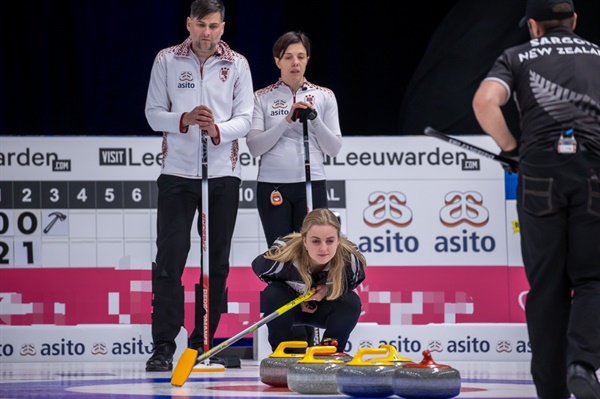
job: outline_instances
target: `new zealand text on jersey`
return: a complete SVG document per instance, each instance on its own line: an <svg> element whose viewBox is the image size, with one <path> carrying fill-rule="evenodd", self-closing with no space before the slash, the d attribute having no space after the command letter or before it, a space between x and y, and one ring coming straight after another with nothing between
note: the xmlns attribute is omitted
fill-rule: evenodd
<svg viewBox="0 0 600 399"><path fill-rule="evenodd" d="M576 46L574 47L559 47L553 48L551 47L533 48L528 51L519 54L519 61L523 62L521 61L537 58L537 57L551 55L554 49L556 50L556 54L562 55L573 54L589 54L593 55L600 56L600 50L596 48L590 47Z"/></svg>

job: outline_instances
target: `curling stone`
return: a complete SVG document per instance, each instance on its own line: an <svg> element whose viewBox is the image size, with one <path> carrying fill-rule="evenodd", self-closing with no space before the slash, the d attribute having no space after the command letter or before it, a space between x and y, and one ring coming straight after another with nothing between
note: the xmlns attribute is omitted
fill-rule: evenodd
<svg viewBox="0 0 600 399"><path fill-rule="evenodd" d="M316 346L317 348L328 347L330 346L336 348L336 351L333 353L322 351L317 349L314 354L315 359L321 359L330 360L334 359L337 360L341 360L345 362L352 360L352 356L342 351L337 351L338 341L335 339L324 339L320 344Z"/></svg>
<svg viewBox="0 0 600 399"><path fill-rule="evenodd" d="M388 351L388 355L380 361L386 362L390 362L397 366L402 366L406 364L414 363L411 358L401 357L396 348L392 345L387 344L383 344L378 347L383 348Z"/></svg>
<svg viewBox="0 0 600 399"><path fill-rule="evenodd" d="M334 354L337 349L335 346L314 346L308 348L304 357L288 367L287 380L288 388L293 391L302 394L339 394L336 381L336 372L346 364L343 360L335 359L317 358L316 354L318 350L321 358L328 354Z"/></svg>
<svg viewBox="0 0 600 399"><path fill-rule="evenodd" d="M339 392L346 395L357 397L387 397L394 394L391 383L394 372L399 367L390 362L385 362L381 360L388 355L388 350L383 348L360 348L352 360L348 362L336 372L336 383ZM366 359L370 355L380 355L384 357L378 357Z"/></svg>
<svg viewBox="0 0 600 399"><path fill-rule="evenodd" d="M447 365L435 363L429 350L425 350L423 360L419 363L406 364L396 370L392 378L392 386L395 394L403 398L410 399L432 398L441 399L456 397L460 392L461 386L461 379L459 371Z"/></svg>
<svg viewBox="0 0 600 399"><path fill-rule="evenodd" d="M275 387L287 387L287 375L289 366L296 363L296 362L304 357L304 354L290 353L285 352L286 349L291 348L307 348L309 344L305 341L285 341L280 343L273 353L269 357L262 360L260 364L259 371L260 378L262 383Z"/></svg>

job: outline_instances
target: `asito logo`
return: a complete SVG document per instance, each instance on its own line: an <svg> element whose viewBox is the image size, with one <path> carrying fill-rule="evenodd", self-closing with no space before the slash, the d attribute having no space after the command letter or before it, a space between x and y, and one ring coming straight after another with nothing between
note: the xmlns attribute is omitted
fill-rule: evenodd
<svg viewBox="0 0 600 399"><path fill-rule="evenodd" d="M177 87L179 88L190 89L194 89L195 87L194 83L193 82L194 78L193 77L193 73L190 71L182 71L179 77L180 82L178 83Z"/></svg>
<svg viewBox="0 0 600 399"><path fill-rule="evenodd" d="M474 191L461 192L457 191L451 191L444 196L444 205L440 210L439 214L441 223L447 227L454 227L462 224L466 224L475 227L480 228L488 224L489 220L489 212L483 204L483 197L481 193ZM496 242L492 236L480 236L476 231L470 232L464 228L461 235L447 236L437 236L434 248L436 252L446 253L463 252L492 252L496 247Z"/></svg>
<svg viewBox="0 0 600 399"><path fill-rule="evenodd" d="M368 200L369 204L363 212L363 221L370 227L378 227L386 223L399 227L407 227L412 221L412 210L406 205L407 201L406 197L403 193L395 191L389 193L377 191L370 194Z"/></svg>
<svg viewBox="0 0 600 399"><path fill-rule="evenodd" d="M270 116L274 117L275 116L283 116L288 114L289 112L287 109L287 103L285 99L276 99L271 106Z"/></svg>
<svg viewBox="0 0 600 399"><path fill-rule="evenodd" d="M363 212L363 219L366 225L373 228L379 227L385 224L389 224L395 227L405 227L411 224L413 217L413 212L407 205L407 200L405 195L401 192L396 191L388 192L377 191L370 194L368 198L369 203ZM384 236L378 236L372 237L364 236L360 237L358 247L361 252L371 252L375 253L390 252L414 252L418 250L419 246L419 240L413 236L404 237L397 231L386 230Z"/></svg>
<svg viewBox="0 0 600 399"><path fill-rule="evenodd" d="M103 356L107 355L118 356L147 355L153 352L153 343L146 344L142 339L137 339L131 336L131 340L127 340L108 342L94 342L88 347L82 342L77 342L71 339L61 338L59 342L43 342L38 344L38 347L33 343L28 342L22 343L19 351L17 354L13 345L9 343L4 344L0 344L0 358L18 355L22 357L79 357L84 356L88 353L94 356Z"/></svg>
<svg viewBox="0 0 600 399"><path fill-rule="evenodd" d="M369 253L414 253L418 251L420 246L419 238L411 235L402 235L398 228L405 228L411 224L414 229L413 218L413 211L408 205L407 197L404 193L397 191L388 192L376 191L368 195L368 203L363 212L363 220L366 226L373 228L390 227L382 231L382 235L360 237L357 245L362 252ZM490 213L484 205L483 195L475 191L451 191L443 195L443 203L439 209L430 211L439 213L439 220L444 227L453 228L462 225L467 225L479 229L487 225L490 219ZM496 243L494 237L487 235L482 235L477 231L468 230L464 228L456 235L439 235L434 237L433 250L438 253L493 252L496 248Z"/></svg>
<svg viewBox="0 0 600 399"><path fill-rule="evenodd" d="M476 227L481 227L486 225L489 220L489 212L483 205L483 197L479 192L471 191L463 192L453 191L446 194L444 198L445 205L440 211L440 220L442 224L448 227L453 227L463 223Z"/></svg>

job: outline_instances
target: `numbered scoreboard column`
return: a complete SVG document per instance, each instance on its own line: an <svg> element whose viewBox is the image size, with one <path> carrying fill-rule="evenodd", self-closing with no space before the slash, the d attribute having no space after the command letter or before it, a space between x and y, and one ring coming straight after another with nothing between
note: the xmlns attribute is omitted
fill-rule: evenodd
<svg viewBox="0 0 600 399"><path fill-rule="evenodd" d="M15 181L0 183L0 267L117 267L142 269L150 267L154 250L156 211L150 207L156 207L154 181Z"/></svg>
<svg viewBox="0 0 600 399"><path fill-rule="evenodd" d="M41 208L41 182L0 182L0 220L2 224L0 228L0 266L5 267L28 267L41 265L41 233L43 229L43 224Z"/></svg>
<svg viewBox="0 0 600 399"><path fill-rule="evenodd" d="M157 195L156 181L125 181L123 184L123 206L124 210L123 221L123 230L124 250L125 256L120 262L120 267L130 269L151 269L152 262L155 258L156 254L156 217Z"/></svg>
<svg viewBox="0 0 600 399"><path fill-rule="evenodd" d="M96 257L96 183L92 181L71 181L69 184L69 211L68 220L69 232L68 265L74 267L93 266L97 266Z"/></svg>
<svg viewBox="0 0 600 399"><path fill-rule="evenodd" d="M98 266L103 267L118 266L119 262L124 256L124 249L123 234L124 224L123 217L124 213L123 206L123 183L116 181L100 181L96 183L96 235L97 239L96 254L96 262Z"/></svg>
<svg viewBox="0 0 600 399"><path fill-rule="evenodd" d="M41 190L40 194L41 230L39 234L41 246L36 258L37 257L41 266L54 266L63 264L68 266L69 226L69 212L68 183L64 181L42 181L40 184Z"/></svg>

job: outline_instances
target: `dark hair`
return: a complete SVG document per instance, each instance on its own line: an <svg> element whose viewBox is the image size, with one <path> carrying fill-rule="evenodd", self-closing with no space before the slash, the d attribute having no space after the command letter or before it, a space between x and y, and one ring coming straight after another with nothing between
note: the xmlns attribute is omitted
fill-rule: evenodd
<svg viewBox="0 0 600 399"><path fill-rule="evenodd" d="M225 7L223 3L219 0L194 0L191 5L190 10L190 17L193 19L201 19L210 14L217 12L221 13L221 21L224 21L225 17Z"/></svg>
<svg viewBox="0 0 600 399"><path fill-rule="evenodd" d="M311 55L311 44L310 40L306 34L300 31L289 31L278 38L275 43L273 47L273 56L278 59L282 58L282 57L289 45L297 43L301 43L306 50L307 56L310 57Z"/></svg>

